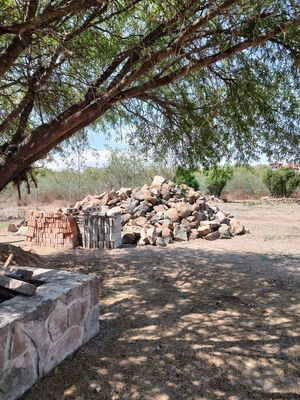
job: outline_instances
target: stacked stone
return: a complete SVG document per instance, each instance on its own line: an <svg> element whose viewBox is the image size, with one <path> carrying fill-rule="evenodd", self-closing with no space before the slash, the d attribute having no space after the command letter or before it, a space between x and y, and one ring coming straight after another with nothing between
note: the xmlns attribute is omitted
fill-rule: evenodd
<svg viewBox="0 0 300 400"><path fill-rule="evenodd" d="M101 209L98 207L93 207L87 209L84 214L83 220L81 225L83 228L81 232L83 245L86 248L102 248L112 249L120 247L122 245L121 228L121 212L111 213L101 212Z"/></svg>
<svg viewBox="0 0 300 400"><path fill-rule="evenodd" d="M39 269L35 268L32 272L34 280L46 283L38 287L36 296L19 296L0 304L0 400L15 400L68 356L78 349L98 333L99 329L99 286L98 279L89 275L71 274L63 271Z"/></svg>
<svg viewBox="0 0 300 400"><path fill-rule="evenodd" d="M53 212L31 211L28 218L27 241L35 245L58 248L73 248L78 246L78 230L76 221L74 217L66 215L62 212Z"/></svg>
<svg viewBox="0 0 300 400"><path fill-rule="evenodd" d="M167 182L164 177L156 176L150 186L145 185L140 188L122 188L118 191L105 192L98 196L88 196L83 200L75 204L76 209L84 210L90 207L100 207L102 212L122 212L122 236L123 244L156 245L164 246L175 241L186 241L199 238L203 238L207 240L226 239L245 233L245 228L238 220L231 215L223 212L215 205L209 205L205 196L186 185L177 185L171 181Z"/></svg>

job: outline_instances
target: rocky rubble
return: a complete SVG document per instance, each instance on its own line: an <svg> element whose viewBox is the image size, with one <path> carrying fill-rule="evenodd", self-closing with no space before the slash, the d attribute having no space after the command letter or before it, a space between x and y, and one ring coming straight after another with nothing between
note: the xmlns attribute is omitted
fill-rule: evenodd
<svg viewBox="0 0 300 400"><path fill-rule="evenodd" d="M175 241L186 241L199 238L208 240L229 239L234 236L244 234L246 229L238 220L231 215L223 212L215 205L208 205L208 199L199 192L185 185L177 185L171 181L167 182L162 176L155 176L151 185L135 188L122 188L117 191L105 192L98 196L88 196L73 206L78 209L84 210L90 207L100 207L102 211L111 214L121 211L122 217L122 238L123 244L156 245L165 246Z"/></svg>

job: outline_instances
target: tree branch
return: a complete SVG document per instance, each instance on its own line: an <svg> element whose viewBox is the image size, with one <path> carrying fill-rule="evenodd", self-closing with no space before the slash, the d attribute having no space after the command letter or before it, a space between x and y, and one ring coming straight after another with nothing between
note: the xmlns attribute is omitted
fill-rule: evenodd
<svg viewBox="0 0 300 400"><path fill-rule="evenodd" d="M67 5L63 6L53 7L49 7L45 9L43 13L38 16L34 18L31 18L24 22L20 23L8 24L4 25L0 25L0 35L7 34L23 34L34 29L39 29L45 27L46 25L71 13L74 14L88 9L92 7L96 7L103 6L107 0L74 0L70 2L66 1Z"/></svg>
<svg viewBox="0 0 300 400"><path fill-rule="evenodd" d="M166 75L160 78L153 79L144 84L125 90L113 99L112 103L118 102L122 99L133 97L135 97L140 94L169 84L185 76L186 75L197 71L212 64L239 53L245 50L266 42L277 35L282 34L284 30L292 26L300 25L300 16L294 20L279 25L273 30L267 33L259 35L251 39L246 40L234 46L230 47L226 50L193 62Z"/></svg>

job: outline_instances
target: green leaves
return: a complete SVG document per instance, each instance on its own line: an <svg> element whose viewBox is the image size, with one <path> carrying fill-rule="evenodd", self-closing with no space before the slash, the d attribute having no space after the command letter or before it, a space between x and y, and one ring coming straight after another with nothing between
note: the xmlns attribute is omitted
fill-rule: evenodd
<svg viewBox="0 0 300 400"><path fill-rule="evenodd" d="M233 175L233 168L230 166L221 166L215 165L212 168L205 170L204 171L205 180L204 178L205 185L209 191L211 195L213 195L219 198L223 189L230 180L232 179Z"/></svg>
<svg viewBox="0 0 300 400"><path fill-rule="evenodd" d="M28 1L14 9L14 2L5 0L3 21L0 26L0 128L3 160L8 160L11 154L5 149L17 147L22 153L17 155L27 167L50 150L88 125L114 132L118 126L127 131L129 140L140 145L145 150L153 148L159 157L175 156L181 164L205 166L230 159L240 163L259 159L264 152L270 159L299 159L300 134L299 129L299 56L300 52L299 33L299 4L290 0L267 0L263 2L218 1L152 0L108 0L105 4L94 0L58 2L39 1L39 7L30 18L26 20ZM12 164L12 169L20 164L16 158Z"/></svg>
<svg viewBox="0 0 300 400"><path fill-rule="evenodd" d="M196 190L199 190L199 184L195 176L195 172L190 169L185 168L181 167L177 167L174 178L175 183L179 185L184 184Z"/></svg>
<svg viewBox="0 0 300 400"><path fill-rule="evenodd" d="M268 188L272 196L277 197L287 197L291 196L294 191L300 184L300 179L299 175L296 171L286 168L275 170L267 169L263 177L264 181Z"/></svg>

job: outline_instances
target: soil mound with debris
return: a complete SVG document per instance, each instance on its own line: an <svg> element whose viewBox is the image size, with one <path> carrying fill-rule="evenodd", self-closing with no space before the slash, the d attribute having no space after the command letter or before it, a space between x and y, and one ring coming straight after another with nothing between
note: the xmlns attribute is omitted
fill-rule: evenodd
<svg viewBox="0 0 300 400"><path fill-rule="evenodd" d="M246 232L245 227L233 216L220 210L216 205L209 205L209 201L214 199L205 196L184 184L178 185L160 176L155 176L151 185L134 188L122 188L117 191L105 192L98 196L89 196L74 205L74 208L84 211L94 207L99 207L102 211L112 215L117 212L122 213L122 238L123 244L156 245L164 246L175 241L186 241L199 238L208 240L229 239L236 235L240 235Z"/></svg>
<svg viewBox="0 0 300 400"><path fill-rule="evenodd" d="M25 266L33 267L37 267L41 266L41 260L39 256L35 254L33 254L27 251L25 251L19 247L8 244L0 243L0 263L4 264L10 254L13 254L14 256L12 263L12 265Z"/></svg>

